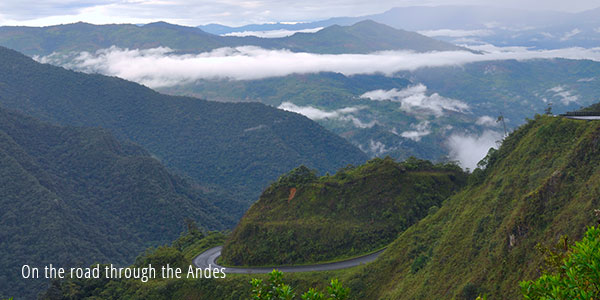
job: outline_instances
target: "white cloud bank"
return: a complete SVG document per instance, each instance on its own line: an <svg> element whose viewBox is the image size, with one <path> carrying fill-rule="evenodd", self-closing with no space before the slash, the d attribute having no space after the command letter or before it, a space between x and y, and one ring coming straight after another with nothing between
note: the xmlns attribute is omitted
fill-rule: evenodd
<svg viewBox="0 0 600 300"><path fill-rule="evenodd" d="M468 168L472 170L476 168L478 162L486 156L490 148L497 148L496 141L502 139L502 134L491 130L486 130L480 135L476 135L454 134L449 137L447 141L447 145L450 151L450 159L459 161L463 168Z"/></svg>
<svg viewBox="0 0 600 300"><path fill-rule="evenodd" d="M240 37L253 36L265 38L278 38L291 36L297 33L314 33L324 28L322 26L317 28L306 29L293 31L294 30L286 30L282 29L280 30L258 31L245 31L226 33L221 36L235 36Z"/></svg>
<svg viewBox="0 0 600 300"><path fill-rule="evenodd" d="M427 88L423 83L400 90L396 89L388 90L376 90L365 93L360 97L378 101L387 101L400 102L402 110L409 113L427 111L437 116L443 115L443 110L461 112L468 111L469 107L467 104L461 101L444 97L436 93L429 95L426 94Z"/></svg>
<svg viewBox="0 0 600 300"><path fill-rule="evenodd" d="M476 124L482 126L491 127L495 127L499 125L496 118L494 118L490 116L485 115L480 117L476 120Z"/></svg>
<svg viewBox="0 0 600 300"><path fill-rule="evenodd" d="M524 60L542 58L590 59L600 62L600 48L585 49L581 48L574 48L551 50L528 50L521 47L499 48L489 45L473 47L473 49L485 51L484 55L463 51L452 51L421 53L415 53L403 51L387 51L368 54L327 54L297 53L285 50L270 50L248 46L233 48L223 48L199 54L176 54L171 49L161 47L152 49L140 50L123 49L115 47L99 50L94 53L85 52L72 54L66 57L60 54L54 54L36 59L42 62L55 64L86 72L94 72L118 77L144 84L153 88L165 87L188 83L203 79L219 79L248 80L290 75L296 73L338 72L347 75L380 73L386 75L391 75L399 71L409 71L424 67L457 66L473 62L511 59Z"/></svg>

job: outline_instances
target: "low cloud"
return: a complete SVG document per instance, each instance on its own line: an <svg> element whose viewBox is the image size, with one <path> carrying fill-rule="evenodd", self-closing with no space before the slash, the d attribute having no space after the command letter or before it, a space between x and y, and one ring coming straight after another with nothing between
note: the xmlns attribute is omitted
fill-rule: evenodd
<svg viewBox="0 0 600 300"><path fill-rule="evenodd" d="M582 32L577 28L576 28L571 31L564 34L560 39L560 41L566 41L570 39L574 36Z"/></svg>
<svg viewBox="0 0 600 300"><path fill-rule="evenodd" d="M424 111L431 113L437 116L441 116L444 110L448 111L465 112L469 110L469 106L465 103L461 101L444 97L436 93L427 96L427 87L423 83L400 90L396 89L388 90L376 90L365 93L360 97L378 101L388 101L399 102L403 111L410 113L421 113Z"/></svg>
<svg viewBox="0 0 600 300"><path fill-rule="evenodd" d="M317 121L326 119L343 121L350 122L357 128L371 128L378 122L374 121L366 123L362 121L358 118L351 114L355 113L364 108L365 107L347 107L340 109L330 111L324 110L319 109L312 106L298 106L293 103L289 102L283 102L277 107L280 109L301 114L309 118L309 119Z"/></svg>
<svg viewBox="0 0 600 300"><path fill-rule="evenodd" d="M313 33L321 30L324 27L320 27L316 28L307 29L292 31L294 30L286 30L282 29L280 30L258 31L249 31L233 32L222 35L224 36L235 36L240 37L253 36L265 38L278 38L291 36L297 33Z"/></svg>
<svg viewBox="0 0 600 300"><path fill-rule="evenodd" d="M542 32L540 33L543 37L548 38L554 38L554 35L548 32Z"/></svg>
<svg viewBox="0 0 600 300"><path fill-rule="evenodd" d="M218 49L208 52L196 54L177 54L171 49L162 47L142 50L123 49L115 47L99 50L93 53L86 52L66 54L52 54L48 56L35 58L41 62L54 64L81 71L97 73L119 77L146 85L153 88L159 88L189 83L203 79L249 80L298 74L325 72L337 72L345 75L368 74L378 73L390 76L399 71L410 71L425 67L458 66L473 62L514 59L518 60L559 58L600 60L600 48L587 49L577 48L550 50L531 50L521 47L513 47L501 48L489 45L472 46L473 49L483 51L483 55L464 51L451 51L420 53L401 51L386 51L367 54L328 54L298 53L285 50L269 50L251 46Z"/></svg>
<svg viewBox="0 0 600 300"><path fill-rule="evenodd" d="M422 137L429 135L431 132L430 128L430 124L428 121L424 121L417 124L412 124L410 125L413 130L409 131L405 131L400 134L400 136L419 142L420 141Z"/></svg>
<svg viewBox="0 0 600 300"><path fill-rule="evenodd" d="M293 103L289 102L283 102L277 107L280 109L301 114L313 120L332 119L337 119L344 116L344 115L356 112L361 109L357 107L348 107L332 111L328 111L319 109L311 106L298 106Z"/></svg>
<svg viewBox="0 0 600 300"><path fill-rule="evenodd" d="M459 161L463 168L468 168L472 170L476 168L478 162L486 156L490 148L497 148L496 142L502 139L502 134L491 130L486 130L480 135L454 134L449 137L446 143L450 151L450 159Z"/></svg>
<svg viewBox="0 0 600 300"><path fill-rule="evenodd" d="M441 37L439 36L448 37L453 37L457 38L464 37L481 37L493 35L495 33L491 30L486 29L474 30L465 30L443 29L439 29L437 30L430 30L418 31L420 34L431 37Z"/></svg>
<svg viewBox="0 0 600 300"><path fill-rule="evenodd" d="M352 115L346 115L348 116L343 116L339 118L340 120L344 121L348 121L352 123L355 127L360 128L371 128L377 124L377 121L373 121L365 123L358 118Z"/></svg>
<svg viewBox="0 0 600 300"><path fill-rule="evenodd" d="M498 124L497 119L486 115L480 117L476 120L476 124L482 126L490 127L494 127L498 126Z"/></svg>
<svg viewBox="0 0 600 300"><path fill-rule="evenodd" d="M568 105L572 102L576 102L579 100L579 96L574 94L576 92L574 91L568 90L567 91L565 86L563 86L559 85L547 90L554 93L554 97L556 97L560 98L560 100L564 105Z"/></svg>
<svg viewBox="0 0 600 300"><path fill-rule="evenodd" d="M381 156L397 149L396 147L389 147L383 143L379 141L371 140L369 141L369 145L365 146L361 145L359 145L359 149L366 153L369 153L375 156Z"/></svg>

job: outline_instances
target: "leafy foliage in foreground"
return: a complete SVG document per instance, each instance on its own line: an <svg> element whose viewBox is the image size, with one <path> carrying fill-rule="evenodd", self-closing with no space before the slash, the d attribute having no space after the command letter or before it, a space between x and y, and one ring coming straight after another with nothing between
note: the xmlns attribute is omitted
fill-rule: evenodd
<svg viewBox="0 0 600 300"><path fill-rule="evenodd" d="M534 281L524 281L520 283L523 294L525 300L567 300L574 299L591 300L600 298L600 227L590 227L582 240L574 245L564 262L559 271L553 274L544 274L538 279Z"/></svg>
<svg viewBox="0 0 600 300"><path fill-rule="evenodd" d="M283 283L283 272L274 269L269 275L268 284L264 283L262 279L257 278L253 278L250 282L253 288L251 294L251 299L256 300L273 300L277 299L288 300L294 299L296 295L291 286ZM327 296L322 292L320 292L313 288L311 288L300 296L302 300L344 300L348 298L349 290L343 287L341 283L336 279L332 279L329 286L327 288Z"/></svg>
<svg viewBox="0 0 600 300"><path fill-rule="evenodd" d="M233 265L273 265L317 262L363 254L381 248L396 238L398 234L441 205L442 201L462 187L466 180L466 175L455 165L437 165L413 158L398 164L390 157L383 159L374 159L361 166L341 169L335 175L318 177L306 167L300 167L285 175L265 190L259 201L252 205L233 232L225 245L222 253L224 262Z"/></svg>

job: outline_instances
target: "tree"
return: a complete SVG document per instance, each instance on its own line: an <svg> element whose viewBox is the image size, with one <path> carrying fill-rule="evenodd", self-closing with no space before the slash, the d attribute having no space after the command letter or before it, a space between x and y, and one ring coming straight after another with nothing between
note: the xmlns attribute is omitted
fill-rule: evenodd
<svg viewBox="0 0 600 300"><path fill-rule="evenodd" d="M274 269L269 275L269 284L264 283L262 279L253 278L250 282L252 286L251 299L256 300L289 300L294 299L296 295L291 287L283 282L283 272ZM302 300L343 300L348 298L349 290L343 287L341 283L336 279L332 279L327 289L327 298L324 293L323 293L311 288L300 296Z"/></svg>
<svg viewBox="0 0 600 300"><path fill-rule="evenodd" d="M600 227L590 227L581 241L572 246L561 267L557 272L544 274L535 281L524 281L520 283L521 288L523 295L526 300L547 300L551 299L556 300L580 299L585 300L600 299Z"/></svg>

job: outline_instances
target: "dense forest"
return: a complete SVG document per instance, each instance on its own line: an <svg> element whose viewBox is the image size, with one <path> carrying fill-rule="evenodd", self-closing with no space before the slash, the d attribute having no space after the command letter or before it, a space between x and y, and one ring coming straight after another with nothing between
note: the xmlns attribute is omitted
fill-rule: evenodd
<svg viewBox="0 0 600 300"><path fill-rule="evenodd" d="M367 159L365 154L342 138L332 133L305 117L256 103L220 103L185 97L166 96L140 85L113 77L85 74L66 70L62 68L38 63L23 55L8 49L0 48L0 105L23 112L41 119L65 125L102 127L110 131L120 140L130 140L144 147L157 159L182 175L189 176L206 189L221 194L219 206L234 210L240 215L260 194L261 190L280 175L302 164L317 169L321 172L333 171L348 164L364 163Z"/></svg>
<svg viewBox="0 0 600 300"><path fill-rule="evenodd" d="M19 51L28 55L48 55L54 52L69 54L70 52L93 51L113 46L132 49L144 49L160 47L168 47L182 53L196 53L208 51L223 47L254 46L270 49L287 49L297 52L328 53L367 53L386 50L410 50L418 52L456 50L469 50L449 43L437 40L412 32L397 29L371 21L363 21L351 26L333 25L313 34L305 34L301 33L281 38L233 37L213 35L196 28L176 25L163 22L152 23L142 26L131 24L94 25L85 23L79 23L38 28L34 27L13 27L5 26L0 28L0 45Z"/></svg>
<svg viewBox="0 0 600 300"><path fill-rule="evenodd" d="M44 280L21 279L21 267L24 263L38 268L50 264L67 267L86 266L94 262L128 263L144 248L174 240L185 228L184 221L195 222L205 229L227 229L236 221L231 214L214 207L215 197L206 194L193 184L170 172L146 151L137 145L119 141L104 129L61 127L36 120L30 117L0 109L0 225L0 295L17 295L30 298L48 283Z"/></svg>

